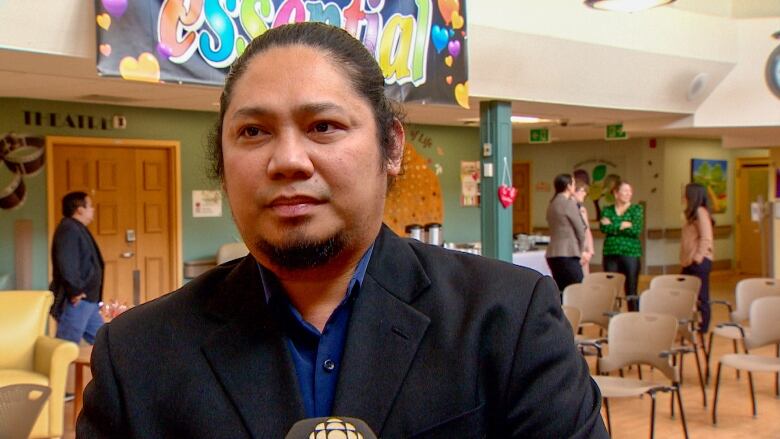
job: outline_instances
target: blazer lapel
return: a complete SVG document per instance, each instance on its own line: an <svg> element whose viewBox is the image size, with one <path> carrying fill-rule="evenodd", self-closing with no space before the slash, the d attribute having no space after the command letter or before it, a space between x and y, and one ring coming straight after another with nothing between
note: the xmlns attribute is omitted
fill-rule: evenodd
<svg viewBox="0 0 780 439"><path fill-rule="evenodd" d="M202 347L206 359L243 420L248 431L256 438L283 437L294 422L305 417L294 367L284 340L265 302L257 267L253 257L247 256L226 278L221 292L212 296L212 301L208 306L209 312L226 323L213 332Z"/></svg>
<svg viewBox="0 0 780 439"><path fill-rule="evenodd" d="M373 255L353 309L334 402L333 415L357 417L367 422L379 435L415 356L416 352L430 322L429 318L408 304L431 283L409 246L384 227L375 245Z"/></svg>

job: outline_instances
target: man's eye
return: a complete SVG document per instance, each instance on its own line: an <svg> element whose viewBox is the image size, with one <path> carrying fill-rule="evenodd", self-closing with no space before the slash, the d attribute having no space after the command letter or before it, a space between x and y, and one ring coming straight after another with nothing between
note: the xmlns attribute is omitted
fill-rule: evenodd
<svg viewBox="0 0 780 439"><path fill-rule="evenodd" d="M259 128L254 126L250 126L248 127L247 127L242 130L242 134L249 137L254 137L260 134L260 132L261 132Z"/></svg>
<svg viewBox="0 0 780 439"><path fill-rule="evenodd" d="M334 128L332 124L327 122L319 122L313 125L313 131L320 133L326 133L330 131Z"/></svg>

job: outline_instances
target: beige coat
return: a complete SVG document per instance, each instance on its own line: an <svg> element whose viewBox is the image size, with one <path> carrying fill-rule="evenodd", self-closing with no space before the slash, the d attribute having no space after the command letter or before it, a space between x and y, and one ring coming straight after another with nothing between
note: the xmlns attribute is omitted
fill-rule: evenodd
<svg viewBox="0 0 780 439"><path fill-rule="evenodd" d="M697 208L697 219L693 222L685 221L681 234L680 259L681 266L685 267L695 263L701 263L705 257L712 261L714 257L713 250L713 229L710 215L704 207Z"/></svg>
<svg viewBox="0 0 780 439"><path fill-rule="evenodd" d="M586 240L586 228L575 200L568 198L562 194L557 194L548 206L546 217L550 230L550 242L546 252L546 257L580 257L585 248Z"/></svg>

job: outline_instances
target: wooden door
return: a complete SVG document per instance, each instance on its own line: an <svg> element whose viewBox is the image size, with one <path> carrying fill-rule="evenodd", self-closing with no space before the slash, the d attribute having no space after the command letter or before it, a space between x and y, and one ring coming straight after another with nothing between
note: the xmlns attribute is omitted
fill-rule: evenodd
<svg viewBox="0 0 780 439"><path fill-rule="evenodd" d="M167 213L167 208L170 204L169 187L169 160L168 151L156 149L135 150L136 155L135 164L137 201L136 206L136 233L138 245L136 247L136 258L138 269L142 275L141 301L147 301L160 296L172 290L170 283L171 273L168 244L171 237L170 217Z"/></svg>
<svg viewBox="0 0 780 439"><path fill-rule="evenodd" d="M762 237L759 223L751 220L751 203L757 201L760 196L763 201L768 201L769 172L768 163L748 163L740 163L737 172L737 184L736 209L737 225L736 232L737 236L736 243L737 266L740 273L758 276L762 275L766 237Z"/></svg>
<svg viewBox="0 0 780 439"><path fill-rule="evenodd" d="M530 162L515 162L513 165L513 185L517 190L517 195L513 205L513 235L520 233L529 234L531 231L531 199L530 176Z"/></svg>
<svg viewBox="0 0 780 439"><path fill-rule="evenodd" d="M95 208L95 218L88 227L98 243L105 262L104 301L116 300L121 303L133 304L148 301L174 289L177 283L176 231L178 210L174 209L175 202L172 172L172 150L165 148L76 144L54 144L49 153L51 168L50 205L58 206L65 193L78 190L86 192L92 197ZM56 216L50 213L51 232L61 218L61 210L57 208Z"/></svg>

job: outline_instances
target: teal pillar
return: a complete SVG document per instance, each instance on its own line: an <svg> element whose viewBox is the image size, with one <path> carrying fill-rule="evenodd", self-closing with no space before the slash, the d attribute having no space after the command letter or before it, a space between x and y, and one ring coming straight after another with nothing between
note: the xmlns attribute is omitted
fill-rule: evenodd
<svg viewBox="0 0 780 439"><path fill-rule="evenodd" d="M499 202L498 191L503 179L508 186L512 175L511 108L511 103L500 101L480 102L480 136L482 144L482 172L480 206L481 210L481 231L482 255L505 261L511 262L513 245L512 228L512 206L505 207ZM502 177L508 174L508 178Z"/></svg>

